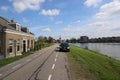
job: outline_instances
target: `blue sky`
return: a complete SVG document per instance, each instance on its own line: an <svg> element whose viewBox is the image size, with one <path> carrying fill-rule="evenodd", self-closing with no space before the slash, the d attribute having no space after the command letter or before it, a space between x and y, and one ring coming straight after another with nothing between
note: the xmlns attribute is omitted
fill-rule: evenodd
<svg viewBox="0 0 120 80"><path fill-rule="evenodd" d="M55 39L59 39L60 34L63 39L69 39L73 37L75 38L79 38L81 36L88 36L91 38L99 37L103 37L120 36L120 0L73 0L75 1L69 0L0 0L0 16L5 17L5 18L10 20L12 19L14 20L23 26L30 28L30 31L34 33L36 37L41 36L51 36L55 38Z"/></svg>

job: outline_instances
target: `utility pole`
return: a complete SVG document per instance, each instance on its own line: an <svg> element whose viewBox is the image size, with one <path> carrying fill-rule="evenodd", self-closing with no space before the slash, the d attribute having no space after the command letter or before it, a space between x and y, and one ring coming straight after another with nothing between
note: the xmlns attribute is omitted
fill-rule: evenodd
<svg viewBox="0 0 120 80"><path fill-rule="evenodd" d="M61 34L59 38L59 43L61 43Z"/></svg>

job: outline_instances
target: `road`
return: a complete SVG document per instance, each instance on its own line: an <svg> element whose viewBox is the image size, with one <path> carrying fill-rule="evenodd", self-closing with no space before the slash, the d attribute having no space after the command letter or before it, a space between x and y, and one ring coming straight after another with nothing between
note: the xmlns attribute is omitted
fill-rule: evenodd
<svg viewBox="0 0 120 80"><path fill-rule="evenodd" d="M56 47L59 45L53 45L53 46L46 48L43 49L37 52L36 53L24 58L13 63L7 65L1 68L0 69L0 80L71 80L70 77L70 72L67 60L67 56L65 55L68 53L60 52L56 51Z"/></svg>

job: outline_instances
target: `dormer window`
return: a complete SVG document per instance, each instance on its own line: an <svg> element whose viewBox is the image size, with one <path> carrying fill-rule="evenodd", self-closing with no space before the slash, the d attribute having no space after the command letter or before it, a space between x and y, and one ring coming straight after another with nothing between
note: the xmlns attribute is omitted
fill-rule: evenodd
<svg viewBox="0 0 120 80"><path fill-rule="evenodd" d="M16 30L19 31L19 27L17 26L16 25Z"/></svg>
<svg viewBox="0 0 120 80"><path fill-rule="evenodd" d="M13 22L12 21L9 25L15 28L15 30L20 31L21 31L21 27L20 24Z"/></svg>
<svg viewBox="0 0 120 80"><path fill-rule="evenodd" d="M16 24L16 29L17 31L21 31L21 29L20 25Z"/></svg>
<svg viewBox="0 0 120 80"><path fill-rule="evenodd" d="M20 29L24 32L29 33L29 29L27 27L23 27Z"/></svg>

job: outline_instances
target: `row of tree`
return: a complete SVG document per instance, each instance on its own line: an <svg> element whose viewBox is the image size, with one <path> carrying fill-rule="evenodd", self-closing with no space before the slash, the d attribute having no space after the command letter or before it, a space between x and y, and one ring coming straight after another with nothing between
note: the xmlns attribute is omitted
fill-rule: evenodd
<svg viewBox="0 0 120 80"><path fill-rule="evenodd" d="M89 39L87 36L83 36L77 39L75 38L67 39L66 42L75 43L89 43L87 42L94 43L100 43L101 41L101 43L114 42L120 42L120 37L107 37L97 38L93 38Z"/></svg>
<svg viewBox="0 0 120 80"><path fill-rule="evenodd" d="M40 36L35 40L35 48L34 49L35 51L47 46L51 45L55 40L54 38L49 36L50 37Z"/></svg>
<svg viewBox="0 0 120 80"><path fill-rule="evenodd" d="M100 42L120 42L120 37L106 37L98 38L94 38L88 39L90 38L86 36L82 36L79 38L75 38L67 39L66 42L73 43L77 43L75 42L80 43L84 43L93 42L91 43ZM61 38L57 40L56 40L52 37L51 36L47 37L43 36L39 36L36 42L39 43L50 43L57 42L61 42L64 40L61 40Z"/></svg>
<svg viewBox="0 0 120 80"><path fill-rule="evenodd" d="M52 37L50 35L49 37L43 36L39 36L37 40L37 42L46 43L52 43L56 40Z"/></svg>
<svg viewBox="0 0 120 80"><path fill-rule="evenodd" d="M80 39L78 38L79 39L73 38L69 39L67 39L66 42L73 43L79 42Z"/></svg>

